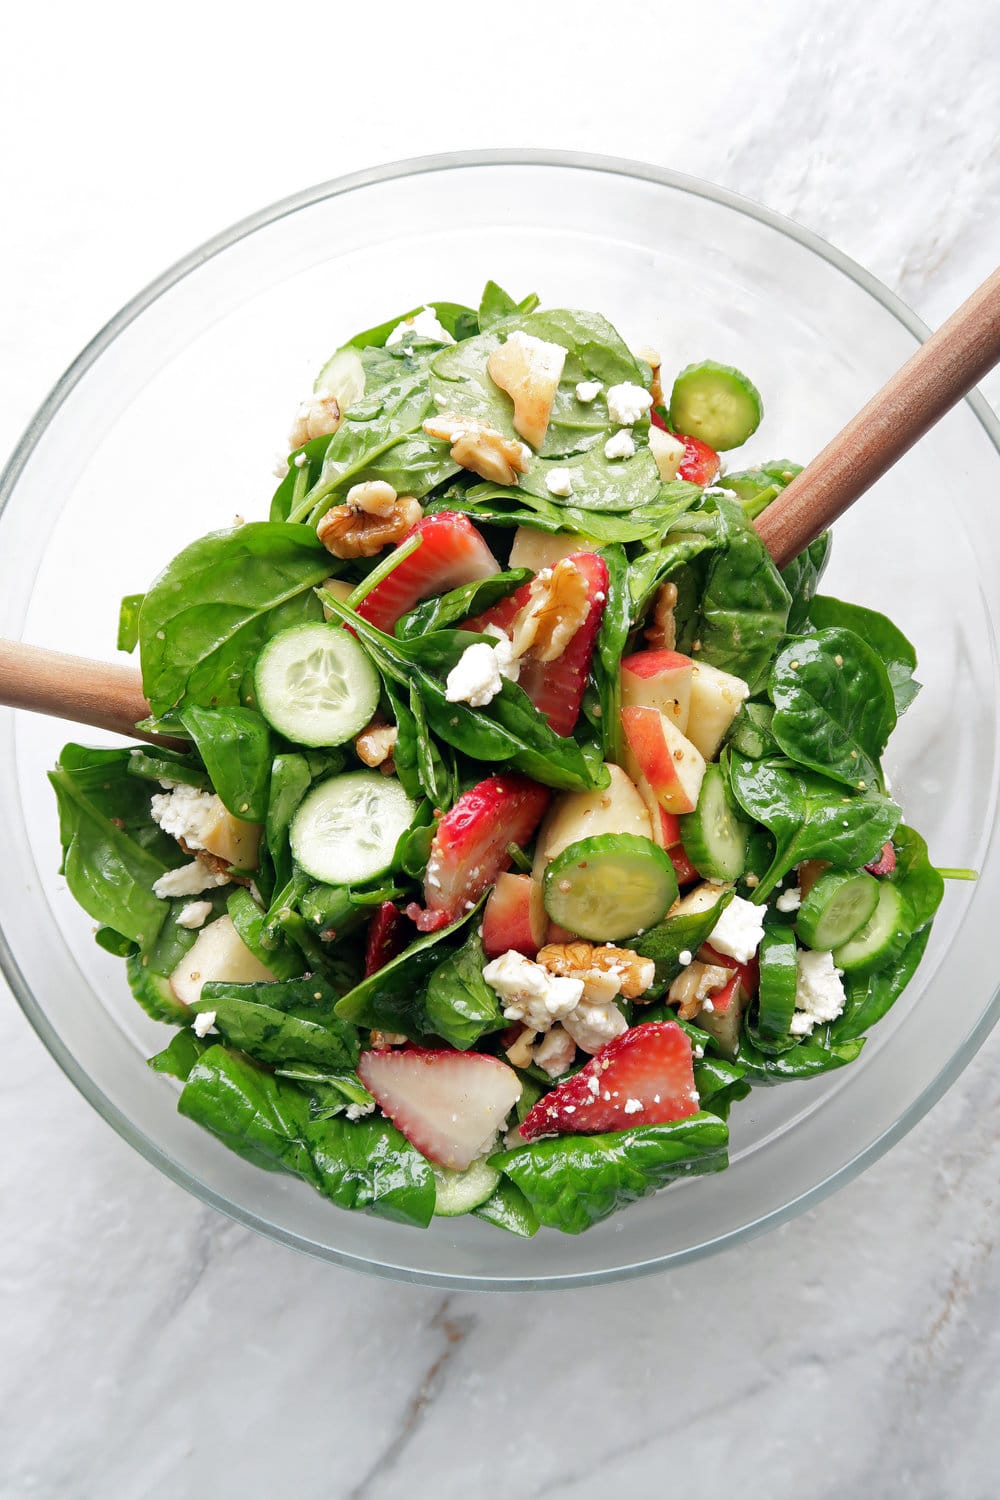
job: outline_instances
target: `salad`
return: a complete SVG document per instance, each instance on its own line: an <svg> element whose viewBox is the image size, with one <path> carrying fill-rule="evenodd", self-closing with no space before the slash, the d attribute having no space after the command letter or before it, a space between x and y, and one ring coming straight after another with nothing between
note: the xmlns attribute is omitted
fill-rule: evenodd
<svg viewBox="0 0 1000 1500"><path fill-rule="evenodd" d="M719 454L742 446L762 421L761 396L742 372L710 361L683 368L668 387L654 352L633 353L603 316L515 301L490 282L477 309L437 301L359 334L332 356L300 410L269 516L194 540L120 614L119 647L138 650L152 717L138 728L168 741L102 750L67 744L51 777L58 801L65 879L149 1016L178 1028L149 1066L182 1082L178 1109L258 1167L297 1175L334 1203L414 1226L466 1212L523 1237L543 1226L576 1234L671 1181L726 1168L730 1110L752 1090L846 1067L917 970L943 890L942 875L893 800L880 762L895 721L916 695L914 648L883 614L817 592L831 545L826 534L779 572L751 524L799 471L785 460L723 472Z"/></svg>

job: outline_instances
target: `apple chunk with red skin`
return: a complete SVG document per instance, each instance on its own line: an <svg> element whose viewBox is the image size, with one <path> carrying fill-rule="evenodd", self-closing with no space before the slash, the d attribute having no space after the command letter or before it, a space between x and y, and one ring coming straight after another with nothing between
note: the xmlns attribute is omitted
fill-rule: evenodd
<svg viewBox="0 0 1000 1500"><path fill-rule="evenodd" d="M666 716L682 734L686 733L688 724L694 663L691 658L672 650L644 650L623 658L621 665L621 699L623 707L655 708Z"/></svg>
<svg viewBox="0 0 1000 1500"><path fill-rule="evenodd" d="M631 707L622 710L622 723L631 756L652 789L660 805L668 811L679 815L693 811L696 807L706 766L703 756L664 714L655 709L642 707Z"/></svg>
<svg viewBox="0 0 1000 1500"><path fill-rule="evenodd" d="M483 915L482 941L485 955L492 959L512 949L533 960L545 940L546 926L539 918L545 916L540 900L535 898L533 878L526 874L509 873L500 873L486 904Z"/></svg>

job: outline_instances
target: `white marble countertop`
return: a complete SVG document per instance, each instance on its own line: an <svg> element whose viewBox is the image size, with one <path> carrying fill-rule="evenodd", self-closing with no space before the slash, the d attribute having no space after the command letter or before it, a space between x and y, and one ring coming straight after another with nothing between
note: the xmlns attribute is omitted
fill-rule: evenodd
<svg viewBox="0 0 1000 1500"><path fill-rule="evenodd" d="M506 1489L523 1497L679 1494L984 1500L996 1494L1000 1257L995 1251L1000 1167L1000 1041L993 1039L934 1113L859 1181L781 1230L711 1262L638 1283L556 1295L452 1296L360 1278L267 1243L198 1204L129 1150L73 1091L3 990L0 994L0 1203L0 1495L45 1500L131 1500L135 1497L460 1497ZM464 146L549 144L644 158L710 177L793 215L869 266L932 323L943 317L996 263L1000 178L995 112L1000 56L988 9L966 0L938 13L887 1L723 1L679 15L634 2L543 7L513 0L486 25L453 0L365 29L370 13L304 1L282 16L286 37L257 31L249 13L182 2L158 14L126 5L22 7L5 19L0 172L6 231L0 239L0 452L6 452L62 367L130 294L194 244L256 207L299 187L375 161Z"/></svg>

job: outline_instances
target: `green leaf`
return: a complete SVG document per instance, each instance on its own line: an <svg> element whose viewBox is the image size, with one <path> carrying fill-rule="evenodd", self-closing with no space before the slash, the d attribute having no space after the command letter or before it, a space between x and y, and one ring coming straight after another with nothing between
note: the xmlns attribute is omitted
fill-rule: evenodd
<svg viewBox="0 0 1000 1500"><path fill-rule="evenodd" d="M299 976L305 971L307 964L300 950L269 931L265 913L245 887L239 886L227 897L227 910L241 940L260 962L274 974L276 979L291 979Z"/></svg>
<svg viewBox="0 0 1000 1500"><path fill-rule="evenodd" d="M839 627L851 630L864 639L882 661L892 686L897 714L901 714L917 695L921 686L912 678L917 665L916 651L908 639L887 617L871 609L828 596L817 595L809 605L809 618L816 629Z"/></svg>
<svg viewBox="0 0 1000 1500"><path fill-rule="evenodd" d="M194 787L200 790L212 790L208 772L189 755L164 749L153 750L136 747L131 750L126 769L129 774L157 785L149 788L147 796L162 789L158 783L165 781Z"/></svg>
<svg viewBox="0 0 1000 1500"><path fill-rule="evenodd" d="M310 1117L314 1119L332 1118L347 1111L350 1106L355 1106L364 1113L371 1113L375 1106L374 1099L353 1070L334 1070L307 1063L290 1063L279 1064L274 1070L277 1077L295 1083L309 1096Z"/></svg>
<svg viewBox="0 0 1000 1500"><path fill-rule="evenodd" d="M620 691L620 666L631 624L631 599L628 586L629 563L626 553L620 545L606 547L601 553L608 567L606 598L592 663L592 669L596 682L600 707L600 730L603 760L619 763L623 757Z"/></svg>
<svg viewBox="0 0 1000 1500"><path fill-rule="evenodd" d="M473 929L462 945L431 974L424 1001L427 1031L440 1036L460 1051L468 1050L485 1034L503 1029L506 1025L496 993L484 979L482 971L487 961L478 931Z"/></svg>
<svg viewBox="0 0 1000 1500"><path fill-rule="evenodd" d="M198 1012L215 1012L215 1026L229 1045L262 1062L274 1064L305 1062L326 1068L352 1068L357 1062L359 1048L355 1029L335 1016L333 1010L337 996L325 987L328 1001L324 1007L309 1008L288 1003L288 995L280 1006L267 1003L269 990L285 988L281 985L240 985L227 982L212 982L204 986L201 999L191 1008ZM309 981L313 994L319 994L322 981L313 975Z"/></svg>
<svg viewBox="0 0 1000 1500"><path fill-rule="evenodd" d="M140 614L140 643L144 690L156 716L183 702L208 707L238 704L243 677L266 640L280 628L322 616L312 589L333 571L329 555L308 528L277 523L250 523L234 529L207 535L184 549L159 576L144 599Z"/></svg>
<svg viewBox="0 0 1000 1500"><path fill-rule="evenodd" d="M766 676L778 644L785 631L791 600L787 589L758 535L746 520L738 503L721 496L716 497L723 547L711 559L694 636L701 642L696 658L743 679L754 693Z"/></svg>
<svg viewBox="0 0 1000 1500"><path fill-rule="evenodd" d="M744 1032L739 1044L738 1059L751 1083L767 1085L814 1077L850 1064L858 1057L864 1042L862 1037L830 1041L821 1036L805 1039L789 1049L777 1055L768 1055L755 1045Z"/></svg>
<svg viewBox="0 0 1000 1500"><path fill-rule="evenodd" d="M887 967L865 975L848 974L844 976L846 999L844 1010L830 1028L837 1044L861 1037L886 1014L912 979L920 963L931 934L931 927L929 923L912 937L906 947Z"/></svg>
<svg viewBox="0 0 1000 1500"><path fill-rule="evenodd" d="M274 868L276 887L281 889L291 880L293 863L289 847L288 832L294 814L311 784L312 778L308 762L304 755L290 753L274 756L270 770L268 801L265 817L265 842Z"/></svg>
<svg viewBox="0 0 1000 1500"><path fill-rule="evenodd" d="M214 789L229 812L236 817L249 822L263 823L267 817L272 756L270 728L260 714L248 708L234 707L212 709L190 704L180 713L181 721L195 743L208 771Z"/></svg>
<svg viewBox="0 0 1000 1500"><path fill-rule="evenodd" d="M191 1029L182 1029L176 1033L167 1047L147 1060L147 1066L156 1071L186 1081L195 1065L203 1054L212 1045L211 1041L200 1039Z"/></svg>
<svg viewBox="0 0 1000 1500"><path fill-rule="evenodd" d="M683 968L679 954L689 951L693 954L709 937L723 912L733 898L733 891L722 891L717 903L705 912L685 913L670 917L638 936L627 940L627 946L644 957L653 959L656 965L655 992L660 994Z"/></svg>
<svg viewBox="0 0 1000 1500"><path fill-rule="evenodd" d="M939 907L944 894L944 881L940 872L930 861L925 841L916 831L901 823L893 835L893 843L896 853L896 866L888 877L898 888L904 900L909 916L912 930L916 932L930 922Z"/></svg>
<svg viewBox="0 0 1000 1500"><path fill-rule="evenodd" d="M420 937L401 954L374 974L364 979L342 998L336 1008L336 1014L343 1020L375 1029L399 1032L418 1041L430 1033L424 1005L426 983L452 948L450 940L463 931L476 916L478 907L448 926Z"/></svg>
<svg viewBox="0 0 1000 1500"><path fill-rule="evenodd" d="M394 628L396 638L407 640L433 631L449 628L483 612L501 599L505 598L533 576L531 569L519 568L505 571L485 579L479 579L443 594L425 600L399 619Z"/></svg>
<svg viewBox="0 0 1000 1500"><path fill-rule="evenodd" d="M829 560L832 547L832 532L825 531L811 543L782 570L781 576L791 596L792 601L786 629L791 634L796 634L808 628L810 609L820 580Z"/></svg>
<svg viewBox="0 0 1000 1500"><path fill-rule="evenodd" d="M510 295L490 279L484 288L478 312L478 326L480 331L484 332L508 318L533 311L538 303L538 297L532 293L520 303L516 303Z"/></svg>
<svg viewBox="0 0 1000 1500"><path fill-rule="evenodd" d="M116 645L118 650L131 653L138 643L139 613L144 597L142 593L122 597L120 607Z"/></svg>
<svg viewBox="0 0 1000 1500"><path fill-rule="evenodd" d="M751 1086L746 1080L744 1067L740 1063L713 1056L704 1056L694 1062L694 1079L702 1109L708 1111L726 1121L732 1105L751 1094Z"/></svg>
<svg viewBox="0 0 1000 1500"><path fill-rule="evenodd" d="M725 1169L727 1162L728 1129L723 1121L710 1114L700 1113L686 1119L609 1134L589 1136L563 1136L539 1141L492 1156L489 1160L521 1189L544 1226L578 1234L630 1203L655 1192L677 1178Z"/></svg>
<svg viewBox="0 0 1000 1500"><path fill-rule="evenodd" d="M387 338L401 323L413 318L429 307L452 338L467 338L478 322L474 310L464 305L445 301L436 301L420 304L354 336L346 346L360 349L384 346Z"/></svg>
<svg viewBox="0 0 1000 1500"><path fill-rule="evenodd" d="M547 481L554 468L567 469L572 477L572 511L580 515L586 530L588 516L593 512L642 512L655 502L661 484L658 467L647 445L637 444L634 456L624 459L607 459L602 440L582 453L548 459L539 457L532 459L519 484L520 492L551 499ZM606 436L611 437L613 429L609 428Z"/></svg>
<svg viewBox="0 0 1000 1500"><path fill-rule="evenodd" d="M769 691L775 710L769 731L786 756L803 766L851 787L866 790L883 787L880 759L896 720L892 688L884 667L875 652L853 631L835 628L796 638L778 654L771 673Z"/></svg>
<svg viewBox="0 0 1000 1500"><path fill-rule="evenodd" d="M521 1190L510 1180L502 1179L490 1198L473 1211L474 1215L495 1226L506 1230L522 1238L531 1238L539 1228L538 1216Z"/></svg>

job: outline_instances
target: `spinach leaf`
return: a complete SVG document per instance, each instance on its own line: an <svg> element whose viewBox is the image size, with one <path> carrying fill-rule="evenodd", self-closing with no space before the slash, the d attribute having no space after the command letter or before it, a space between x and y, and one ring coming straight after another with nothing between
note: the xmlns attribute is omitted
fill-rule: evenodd
<svg viewBox="0 0 1000 1500"><path fill-rule="evenodd" d="M779 653L771 673L769 692L775 709L770 728L773 738L792 761L856 789L884 788L880 760L896 720L892 688L880 659L854 631L835 628L796 638Z"/></svg>
<svg viewBox="0 0 1000 1500"><path fill-rule="evenodd" d="M330 555L305 527L262 522L208 535L185 548L158 577L144 599L140 614L140 645L144 689L156 716L183 702L208 707L237 704L244 673L270 635L286 626L322 617L321 606L311 590L332 572Z"/></svg>
<svg viewBox="0 0 1000 1500"><path fill-rule="evenodd" d="M759 537L745 519L738 503L720 495L716 499L723 546L710 561L696 629L696 639L700 641L697 658L746 680L753 694L765 679L778 644L785 631L791 601L788 590Z"/></svg>
<svg viewBox="0 0 1000 1500"><path fill-rule="evenodd" d="M273 866L276 886L280 891L292 878L293 862L289 847L288 832L294 814L311 784L312 778L308 762L304 755L291 753L276 755L271 763L267 806L265 814L265 841Z"/></svg>
<svg viewBox="0 0 1000 1500"><path fill-rule="evenodd" d="M202 1055L191 1071L177 1106L182 1114L211 1131L234 1151L265 1169L292 1172L342 1208L363 1209L394 1221L425 1227L432 1217L436 1196L432 1167L389 1122L377 1117L352 1123L338 1119L312 1120L307 1096L296 1086L261 1070L242 1056L215 1045Z"/></svg>
<svg viewBox="0 0 1000 1500"><path fill-rule="evenodd" d="M245 821L263 823L268 813L272 753L270 728L260 714L248 708L234 707L210 709L191 704L180 713L181 721L195 743L208 771L214 789L230 813Z"/></svg>
<svg viewBox="0 0 1000 1500"><path fill-rule="evenodd" d="M288 979L300 976L308 966L301 951L273 933L267 922L267 916L245 887L239 886L228 896L227 909L239 936L248 949L279 979Z"/></svg>
<svg viewBox="0 0 1000 1500"><path fill-rule="evenodd" d="M921 961L931 934L931 927L929 923L915 934L900 954L886 967L866 975L846 974L844 980L846 999L844 1010L831 1027L832 1038L839 1044L861 1037L886 1014L912 979Z"/></svg>
<svg viewBox="0 0 1000 1500"><path fill-rule="evenodd" d="M721 1119L727 1120L732 1105L751 1094L751 1086L745 1079L745 1069L742 1064L717 1057L705 1056L694 1062L694 1079L702 1109L707 1110Z"/></svg>
<svg viewBox="0 0 1000 1500"><path fill-rule="evenodd" d="M832 532L825 531L811 543L782 570L781 575L792 599L786 628L789 634L797 634L808 628L810 607L823 573L829 561L832 545Z"/></svg>
<svg viewBox="0 0 1000 1500"><path fill-rule="evenodd" d="M136 747L131 750L127 766L128 773L145 781L156 783L155 791L161 790L159 783L166 782L191 786L201 790L212 790L207 771L188 755L162 748L155 750Z"/></svg>
<svg viewBox="0 0 1000 1500"><path fill-rule="evenodd" d="M288 1063L277 1066L274 1071L277 1077L297 1084L309 1096L310 1118L324 1119L345 1113L353 1104L363 1113L370 1113L375 1107L374 1099L353 1070L330 1070L306 1063Z"/></svg>
<svg viewBox="0 0 1000 1500"><path fill-rule="evenodd" d="M327 989L328 1004L324 1007L288 1003L290 997L286 994L281 1005L267 1003L269 990L282 989L283 985L243 985L226 982L206 983L194 1010L214 1012L216 1025L227 1044L265 1063L305 1062L328 1068L351 1068L356 1064L359 1051L356 1030L331 1012L337 996ZM314 995L321 992L315 977L309 980Z"/></svg>
<svg viewBox="0 0 1000 1500"><path fill-rule="evenodd" d="M502 1178L492 1196L473 1211L476 1217L523 1238L531 1238L539 1228L538 1216L520 1189L511 1181Z"/></svg>
<svg viewBox="0 0 1000 1500"><path fill-rule="evenodd" d="M425 795L418 768L422 757L419 752L418 740L419 732L417 723L409 708L409 694L402 695L399 683L390 679L383 673L383 683L397 729L397 736L393 751L393 760L398 778L405 792L414 800Z"/></svg>
<svg viewBox="0 0 1000 1500"><path fill-rule="evenodd" d="M518 304L495 281L488 280L481 298L478 314L478 327L481 332L488 331L497 324L517 315L534 311L538 304L538 295L531 294Z"/></svg>
<svg viewBox="0 0 1000 1500"><path fill-rule="evenodd" d="M464 305L445 301L435 301L412 308L382 323L355 335L346 346L361 350L371 347L383 347L387 339L399 324L415 317L427 308L431 309L447 332L455 339L465 339L474 331L477 325L477 316L474 310Z"/></svg>
<svg viewBox="0 0 1000 1500"><path fill-rule="evenodd" d="M619 544L601 550L609 573L604 610L598 632L592 667L597 689L600 712L599 725L603 760L621 763L623 750L622 739L620 688L620 665L631 623L631 600L628 587L629 567L627 555Z"/></svg>
<svg viewBox="0 0 1000 1500"><path fill-rule="evenodd" d="M846 1066L857 1058L864 1043L864 1037L856 1037L831 1040L824 1035L830 1028L824 1028L824 1034L819 1033L776 1055L767 1055L748 1037L745 1030L739 1044L738 1061L745 1069L746 1077L754 1084L769 1085L811 1077Z"/></svg>
<svg viewBox="0 0 1000 1500"><path fill-rule="evenodd" d="M588 510L567 501L555 502L521 488L506 488L486 483L469 486L457 486L431 499L426 507L428 512L451 510L469 514L481 522L507 527L525 525L549 534L570 531L597 545L658 540L677 513L678 499L665 493L678 489L677 484L661 485L656 500L639 509L618 513ZM699 488L681 483L681 488L692 490L694 500L700 493Z"/></svg>
<svg viewBox="0 0 1000 1500"><path fill-rule="evenodd" d="M678 1177L721 1170L727 1166L728 1129L723 1121L710 1114L700 1113L683 1120L595 1136L564 1136L543 1140L494 1155L489 1161L520 1188L544 1226L578 1234L630 1203L655 1192Z"/></svg>
<svg viewBox="0 0 1000 1500"><path fill-rule="evenodd" d="M144 595L136 594L122 597L120 607L116 645L118 650L130 653L134 651L138 641L138 618Z"/></svg>
<svg viewBox="0 0 1000 1500"><path fill-rule="evenodd" d="M399 619L394 628L395 637L406 640L434 631L448 628L481 613L531 579L532 571L526 567L508 570L484 579L479 579L443 594L426 599Z"/></svg>
<svg viewBox="0 0 1000 1500"><path fill-rule="evenodd" d="M709 937L723 912L733 898L733 891L724 891L715 905L705 912L680 914L666 919L637 937L628 940L627 946L644 957L654 959L656 966L655 993L660 995L681 970L680 953L689 951L693 954Z"/></svg>
<svg viewBox="0 0 1000 1500"><path fill-rule="evenodd" d="M901 714L917 695L921 685L912 678L917 665L916 652L908 639L887 617L873 610L828 596L817 595L809 605L809 618L817 629L840 627L851 630L864 639L880 658L885 667L892 686L897 714Z"/></svg>
<svg viewBox="0 0 1000 1500"><path fill-rule="evenodd" d="M901 823L893 835L893 842L896 852L896 867L888 877L897 887L904 900L910 919L911 928L915 932L927 925L936 913L944 894L944 879L930 861L925 840L914 830Z"/></svg>
<svg viewBox="0 0 1000 1500"><path fill-rule="evenodd" d="M848 794L843 787L823 777L764 760L752 761L731 752L723 757L733 794L750 818L768 828L776 840L773 861L752 894L756 904L765 901L773 888L792 867L805 859L822 858L849 869L871 861L898 825L901 810L890 799L874 794Z"/></svg>
<svg viewBox="0 0 1000 1500"><path fill-rule="evenodd" d="M449 766L429 731L422 699L415 683L410 682L409 707L414 726L417 767L420 786L434 808L442 812L449 810L457 795L458 787L457 770L453 753Z"/></svg>
<svg viewBox="0 0 1000 1500"><path fill-rule="evenodd" d="M176 1033L167 1047L147 1060L147 1066L156 1071L186 1081L199 1058L213 1045L210 1041L201 1039L192 1030L185 1028Z"/></svg>
<svg viewBox="0 0 1000 1500"><path fill-rule="evenodd" d="M669 535L661 546L641 554L631 562L629 572L629 589L632 601L632 619L637 620L644 616L660 586L690 562L712 548L713 543L710 537L695 532L679 535Z"/></svg>
<svg viewBox="0 0 1000 1500"><path fill-rule="evenodd" d="M478 930L473 929L462 945L434 970L428 983L424 1004L427 1030L441 1037L460 1051L468 1050L486 1033L502 1030L506 1025L496 993L482 976L486 960Z"/></svg>
<svg viewBox="0 0 1000 1500"><path fill-rule="evenodd" d="M780 756L779 748L771 733L771 724L774 712L771 705L760 701L750 700L744 702L727 735L727 743L741 754L751 759Z"/></svg>
<svg viewBox="0 0 1000 1500"><path fill-rule="evenodd" d="M356 1025L399 1032L419 1041L431 1034L424 1003L427 981L452 949L451 940L468 927L478 911L479 906L446 927L419 937L402 953L374 974L365 978L344 996L335 1007L337 1016Z"/></svg>
<svg viewBox="0 0 1000 1500"><path fill-rule="evenodd" d="M565 469L572 475L572 511L583 514L584 530L591 512L627 512L635 514L636 521L646 521L644 511L655 503L661 484L658 467L648 446L639 444L633 457L609 460L605 455L602 441L583 452L564 457L531 459L519 485L520 493L535 495L542 499L552 499L547 482L554 468Z"/></svg>

